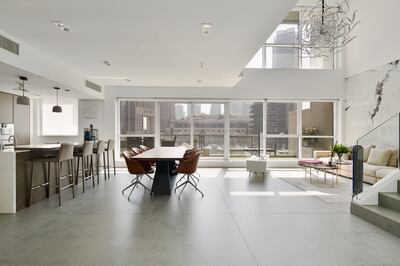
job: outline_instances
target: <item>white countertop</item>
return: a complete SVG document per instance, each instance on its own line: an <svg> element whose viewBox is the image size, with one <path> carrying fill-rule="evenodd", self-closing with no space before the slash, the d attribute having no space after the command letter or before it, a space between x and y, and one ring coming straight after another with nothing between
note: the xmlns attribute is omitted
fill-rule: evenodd
<svg viewBox="0 0 400 266"><path fill-rule="evenodd" d="M18 153L29 152L29 150L15 150L12 148L6 148L8 149L0 150L0 153Z"/></svg>

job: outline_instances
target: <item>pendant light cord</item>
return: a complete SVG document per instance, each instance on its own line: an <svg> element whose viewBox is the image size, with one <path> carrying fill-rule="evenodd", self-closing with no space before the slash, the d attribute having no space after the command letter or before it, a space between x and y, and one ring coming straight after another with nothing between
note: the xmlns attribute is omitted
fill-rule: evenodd
<svg viewBox="0 0 400 266"><path fill-rule="evenodd" d="M324 25L324 20L325 6L325 0L322 0L322 25Z"/></svg>

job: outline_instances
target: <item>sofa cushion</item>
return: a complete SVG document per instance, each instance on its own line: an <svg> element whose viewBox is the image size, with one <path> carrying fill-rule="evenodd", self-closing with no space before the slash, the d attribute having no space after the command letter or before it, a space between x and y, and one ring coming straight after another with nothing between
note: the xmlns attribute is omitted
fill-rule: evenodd
<svg viewBox="0 0 400 266"><path fill-rule="evenodd" d="M389 159L388 166L395 167L399 166L398 165L399 153L399 149L392 149L391 151L391 155Z"/></svg>
<svg viewBox="0 0 400 266"><path fill-rule="evenodd" d="M383 166L387 166L391 155L391 150L389 149L378 149L374 148L372 149L371 149L367 162L368 164L372 165Z"/></svg>
<svg viewBox="0 0 400 266"><path fill-rule="evenodd" d="M377 166L366 163L364 163L363 166L363 171L364 175L366 175L374 177L376 176L376 172L378 169L382 169L382 166Z"/></svg>
<svg viewBox="0 0 400 266"><path fill-rule="evenodd" d="M376 173L376 177L380 179L384 178L387 175L394 171L397 168L389 167L385 167L387 168L382 168L377 170Z"/></svg>
<svg viewBox="0 0 400 266"><path fill-rule="evenodd" d="M367 162L367 161L369 157L370 152L372 148L375 148L375 145L367 145L363 146L363 162Z"/></svg>

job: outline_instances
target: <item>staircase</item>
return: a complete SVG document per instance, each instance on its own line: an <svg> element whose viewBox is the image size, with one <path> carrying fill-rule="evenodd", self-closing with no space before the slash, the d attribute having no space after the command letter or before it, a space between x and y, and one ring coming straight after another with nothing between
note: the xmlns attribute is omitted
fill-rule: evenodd
<svg viewBox="0 0 400 266"><path fill-rule="evenodd" d="M354 203L351 204L351 213L370 222L383 229L400 237L400 179L397 182L397 192L379 192L378 199L378 205L361 205Z"/></svg>

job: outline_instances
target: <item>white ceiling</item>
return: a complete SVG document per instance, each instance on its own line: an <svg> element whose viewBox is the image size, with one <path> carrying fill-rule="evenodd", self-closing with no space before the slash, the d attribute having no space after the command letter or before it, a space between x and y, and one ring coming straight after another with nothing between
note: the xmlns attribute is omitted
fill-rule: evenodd
<svg viewBox="0 0 400 266"><path fill-rule="evenodd" d="M45 53L49 54L74 67L92 80L102 85L153 86L233 86L238 80L239 74L261 45L295 4L297 0L248 0L244 1L234 0L141 0L69 0L65 1L53 0L0 0L0 29ZM59 20L72 29L71 33L62 32L50 21ZM201 35L201 22L212 22L211 34ZM124 79L115 79L115 77L131 77L132 81L128 82ZM104 65L101 60L108 60L111 64L110 68ZM200 69L200 62L204 62L204 69Z"/></svg>
<svg viewBox="0 0 400 266"><path fill-rule="evenodd" d="M22 95L22 92L16 89L21 81L19 80L19 76L24 76L28 78L28 81L25 82L25 89L29 91L25 94L30 98L55 98L55 92L53 87L59 87L62 89L59 93L61 98L90 98L90 96L79 90L67 87L63 85L45 78L9 65L0 62L0 91L11 93L11 94ZM65 90L71 90L68 92Z"/></svg>

